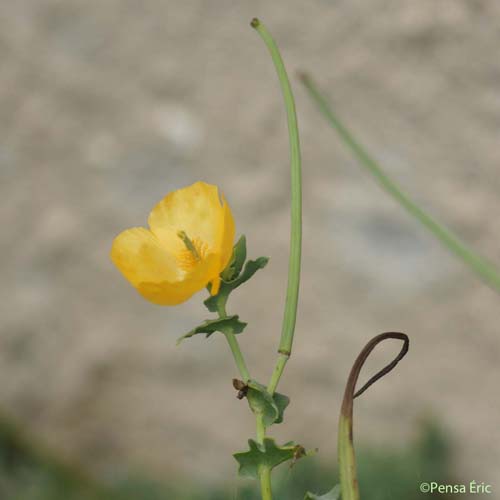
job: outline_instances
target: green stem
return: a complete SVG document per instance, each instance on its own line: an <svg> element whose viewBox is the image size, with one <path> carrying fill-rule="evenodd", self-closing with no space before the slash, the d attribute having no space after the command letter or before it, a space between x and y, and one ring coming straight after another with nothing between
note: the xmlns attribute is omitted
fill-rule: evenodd
<svg viewBox="0 0 500 500"><path fill-rule="evenodd" d="M248 383L249 379L251 378L242 352L235 334L231 332L226 332L228 333L224 333L232 353L234 359L241 376L244 382ZM217 310L219 318L223 318L227 317L227 313L225 305L225 302L218 304Z"/></svg>
<svg viewBox="0 0 500 500"><path fill-rule="evenodd" d="M341 414L339 421L338 434L338 450L339 472L342 495L342 500L359 500L360 496L357 478L357 472L355 454L352 439L352 415L348 417Z"/></svg>
<svg viewBox="0 0 500 500"><path fill-rule="evenodd" d="M261 494L262 500L272 500L272 492L271 475L271 471L269 467L260 467L259 471L261 490Z"/></svg>
<svg viewBox="0 0 500 500"><path fill-rule="evenodd" d="M235 334L231 333L226 333L224 334L230 347L234 359L238 369L244 382L248 383L249 379L251 378L242 353L237 339Z"/></svg>
<svg viewBox="0 0 500 500"><path fill-rule="evenodd" d="M258 19L254 19L251 24L263 39L270 53L278 75L284 99L287 116L290 146L291 178L291 228L288 282L284 315L279 351L281 353L290 355L292 348L296 319L300 278L302 229L301 160L298 128L294 98L284 64L277 46L270 34Z"/></svg>
<svg viewBox="0 0 500 500"><path fill-rule="evenodd" d="M271 470L269 467L261 466L258 470L260 484L261 486L261 494L262 500L272 500L272 493ZM266 435L266 428L264 423L263 414L257 412L256 417L256 427L257 443L262 444L264 443L264 439Z"/></svg>
<svg viewBox="0 0 500 500"><path fill-rule="evenodd" d="M288 279L285 307L280 342L278 352L280 353L268 388L269 393L273 394L278 384L291 353L295 328L298 300L300 277L301 255L302 225L301 163L299 137L294 98L284 64L277 46L271 35L258 19L253 19L251 25L259 34L268 48L277 72L286 108L290 147L291 177L291 228ZM272 500L271 477L271 469L267 467L260 467L259 474L262 500ZM257 435L257 441L262 444L266 433L262 415L256 415Z"/></svg>
<svg viewBox="0 0 500 500"><path fill-rule="evenodd" d="M335 114L329 104L312 81L307 75L300 75L304 85L324 116L337 132L343 141L351 150L360 162L362 166L371 173L382 188L433 234L446 248L454 254L493 289L500 293L500 273L493 264L480 256L462 242L449 230L441 225L419 207L392 181L387 177L379 163L371 157L361 144L356 141L349 131Z"/></svg>
<svg viewBox="0 0 500 500"><path fill-rule="evenodd" d="M302 228L302 198L301 175L301 160L298 128L294 98L284 64L278 48L271 35L258 19L254 19L251 24L259 34L265 43L270 53L277 72L286 108L290 147L291 179L291 226L288 280L285 307L279 349L280 355L269 386L271 394L277 386L287 361L291 354L296 321L300 279Z"/></svg>
<svg viewBox="0 0 500 500"><path fill-rule="evenodd" d="M290 356L286 354L280 353L276 364L270 381L267 389L270 394L273 395L276 389L285 367L288 360Z"/></svg>
<svg viewBox="0 0 500 500"><path fill-rule="evenodd" d="M260 414L256 414L256 427L257 441L260 445L264 443L264 439L266 435L266 429L264 424L263 415L263 414L258 413Z"/></svg>

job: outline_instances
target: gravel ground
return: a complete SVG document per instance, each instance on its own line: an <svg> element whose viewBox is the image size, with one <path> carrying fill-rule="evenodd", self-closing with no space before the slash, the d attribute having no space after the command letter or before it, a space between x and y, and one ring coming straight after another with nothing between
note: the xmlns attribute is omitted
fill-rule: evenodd
<svg viewBox="0 0 500 500"><path fill-rule="evenodd" d="M270 255L270 266L236 294L229 307L251 323L241 339L252 373L263 382L270 374L282 316L287 264L288 224L288 151L284 112L274 71L263 44L247 24L254 15L264 20L278 41L290 72L310 70L357 135L412 197L498 265L499 204L500 58L499 3L485 0L263 1L21 0L0 5L0 191L1 255L0 405L27 423L45 442L83 461L102 474L141 469L160 476L197 474L200 480L218 481L236 473L231 453L240 449L255 431L246 407L235 399L229 380L237 374L222 338L194 339L176 348L175 339L207 316L199 299L171 309L143 302L113 267L108 256L112 238L126 227L145 224L148 211L167 192L200 179L220 185L234 210L238 232L247 234L250 256ZM352 361L368 338L386 329L405 331L412 337L411 353L396 371L357 403L356 434L360 441L374 444L407 443L420 417L435 414L457 439L456 459L462 481L496 481L500 462L498 379L500 375L499 299L384 195L344 149L294 77L304 156L304 263L295 351L281 388L293 398L286 424L274 432L281 439L295 439L313 447L320 445L323 459L334 459L334 429L343 385ZM365 372L383 363L398 346L381 348Z"/></svg>

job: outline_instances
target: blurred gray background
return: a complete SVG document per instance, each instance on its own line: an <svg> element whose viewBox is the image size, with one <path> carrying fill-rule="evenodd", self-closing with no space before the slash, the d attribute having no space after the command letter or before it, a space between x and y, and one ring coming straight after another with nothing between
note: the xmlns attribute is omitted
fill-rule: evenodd
<svg viewBox="0 0 500 500"><path fill-rule="evenodd" d="M270 265L230 299L229 309L251 323L240 338L253 376L264 382L270 376L278 341L286 282L289 212L288 144L282 99L273 67L264 45L248 24L253 16L261 17L277 39L292 78L300 122L304 169L304 233L302 289L294 353L280 388L292 398L285 424L272 430L280 440L294 439L319 450L324 461L335 459L336 423L343 386L353 360L369 337L386 330L401 330L412 336L411 352L401 365L356 404L356 439L367 444L404 446L414 434L417 421L429 414L440 419L459 444L455 456L462 480L495 481L500 464L499 397L497 388L500 372L499 296L482 284L386 196L358 166L316 110L295 76L297 69L310 71L351 128L413 198L499 266L500 58L499 2L483 0L265 1L138 0L21 0L0 5L0 178L1 264L0 408L24 422L44 442L104 474L140 469L157 476L196 474L200 481L219 481L237 472L231 453L243 449L255 426L245 404L236 400L230 379L237 374L224 339L215 335L208 341L198 337L176 347L175 338L208 317L201 303L204 293L178 308L157 307L141 299L108 260L111 241L124 228L145 224L150 208L169 191L200 180L220 185L234 212L238 234L247 234L250 256L270 255ZM365 377L400 348L397 344L381 347L366 368Z"/></svg>

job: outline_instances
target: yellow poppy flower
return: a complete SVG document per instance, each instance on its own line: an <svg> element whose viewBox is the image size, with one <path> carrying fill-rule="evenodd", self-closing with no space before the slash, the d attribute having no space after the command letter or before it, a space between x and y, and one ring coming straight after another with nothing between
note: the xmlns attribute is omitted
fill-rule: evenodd
<svg viewBox="0 0 500 500"><path fill-rule="evenodd" d="M197 183L170 193L153 208L148 219L149 229L138 227L126 230L117 236L113 242L111 253L111 259L125 277L137 290L147 300L160 305L173 305L180 304L211 283L211 294L216 295L220 286L220 273L225 269L231 257L235 232L234 220L229 206L223 196L220 200L217 186L202 182Z"/></svg>

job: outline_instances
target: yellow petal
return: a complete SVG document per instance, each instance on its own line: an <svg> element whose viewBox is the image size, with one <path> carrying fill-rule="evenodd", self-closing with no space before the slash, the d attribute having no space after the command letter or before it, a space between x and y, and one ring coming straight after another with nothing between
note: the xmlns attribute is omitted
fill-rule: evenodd
<svg viewBox="0 0 500 500"><path fill-rule="evenodd" d="M222 209L223 213L223 220L220 228L219 229L219 240L218 249L220 253L220 272L222 272L230 261L232 254L235 235L235 225L233 216L229 205L222 194L223 205Z"/></svg>
<svg viewBox="0 0 500 500"><path fill-rule="evenodd" d="M135 286L142 282L155 282L168 281L173 282L179 280L182 275L174 255L168 252L160 243L152 232L144 228L137 227L129 229L119 234L113 241L111 252L111 259L126 278Z"/></svg>
<svg viewBox="0 0 500 500"><path fill-rule="evenodd" d="M209 246L210 251L216 251L218 244L217 237L220 233L220 228L223 224L224 214L216 186L202 182L198 182L192 185L170 193L152 209L148 221L151 230L165 246L175 253L181 250L184 244L177 235L178 231L184 231L191 240L198 238Z"/></svg>
<svg viewBox="0 0 500 500"><path fill-rule="evenodd" d="M188 273L179 268L176 257L169 253L154 234L145 228L133 228L123 232L115 238L112 246L111 259L129 282L133 285L142 296L154 303L164 305L173 305L180 304L205 287L218 273L219 257L213 253L209 255Z"/></svg>
<svg viewBox="0 0 500 500"><path fill-rule="evenodd" d="M167 282L148 282L140 283L137 287L138 292L145 298L156 304L163 305L176 305L186 301L197 292L203 289L213 278L214 274L217 270L218 259L216 255L211 254L181 281L173 283Z"/></svg>

